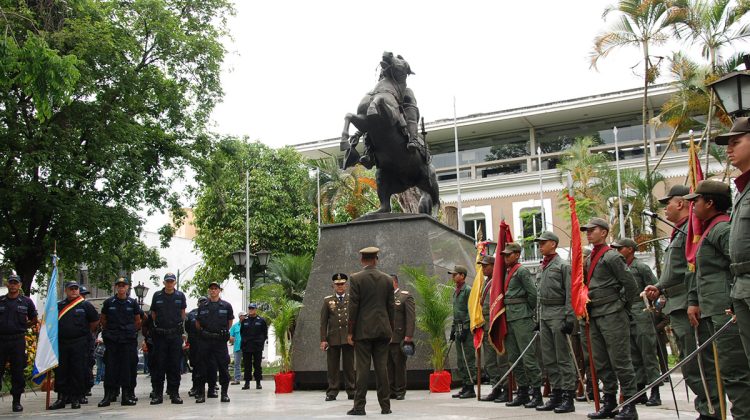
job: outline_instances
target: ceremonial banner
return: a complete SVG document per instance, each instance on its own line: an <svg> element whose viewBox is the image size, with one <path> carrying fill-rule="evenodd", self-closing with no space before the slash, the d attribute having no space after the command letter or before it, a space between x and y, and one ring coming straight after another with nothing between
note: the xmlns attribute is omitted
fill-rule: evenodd
<svg viewBox="0 0 750 420"><path fill-rule="evenodd" d="M696 218L693 213L693 202L689 202L689 215L687 225L687 236L685 246L685 253L688 264L688 269L695 272L695 260L699 242L703 232L701 221ZM695 191L699 182L704 179L704 175L702 171L698 155L698 150L693 142L691 137L689 144L689 158L688 162L689 166L688 182L691 193Z"/></svg>
<svg viewBox="0 0 750 420"><path fill-rule="evenodd" d="M57 296L57 281L58 279L57 258L53 256L53 270L48 287L43 315L42 316L32 377L35 383L40 384L45 378L46 372L58 366L59 357L58 342L58 319Z"/></svg>
<svg viewBox="0 0 750 420"><path fill-rule="evenodd" d="M504 250L506 244L513 241L509 227L503 218L500 224L497 247L495 253L495 261L492 280L489 293L490 305L490 341L493 347L500 353L504 353L504 338L507 333L507 328L505 316L504 297L505 292L506 266L501 251Z"/></svg>

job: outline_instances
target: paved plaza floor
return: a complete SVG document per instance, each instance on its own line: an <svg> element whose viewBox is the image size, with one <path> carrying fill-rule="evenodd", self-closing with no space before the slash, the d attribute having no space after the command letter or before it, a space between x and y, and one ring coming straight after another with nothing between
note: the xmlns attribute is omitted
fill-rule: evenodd
<svg viewBox="0 0 750 420"><path fill-rule="evenodd" d="M189 375L184 376L181 394L185 401L184 405L173 405L166 401L163 405L150 406L148 396L150 385L146 376L139 375L136 393L139 398L138 405L131 407L124 407L118 402L106 408L97 408L96 403L102 398L103 388L101 384L94 387L90 402L79 410L65 409L54 411L44 411L45 395L41 392L25 394L22 400L25 410L20 416L11 412L10 397L6 395L0 402L0 417L46 418L169 419L206 419L210 418L239 419L265 419L358 418L345 415L352 405L343 391L339 396L340 400L324 402L324 391L296 391L290 394L275 394L273 380L263 380L263 390L241 390L239 385L229 386L230 403L222 403L217 399L209 399L203 404L197 404L186 395L189 388ZM544 413L529 409L506 407L502 404L453 399L450 394L432 394L427 391L417 391L409 390L404 401L390 401L393 413L387 417L410 418L463 419L585 419L587 413L593 411L593 403L576 403L576 413L565 414ZM651 408L638 405L639 419L676 419L671 394L666 386L661 388L664 406ZM676 392L682 419L695 419L697 415L687 398L684 383L679 383ZM380 412L374 389L368 392L367 415L385 418ZM485 393L490 389L483 386ZM681 378L675 376L675 383Z"/></svg>

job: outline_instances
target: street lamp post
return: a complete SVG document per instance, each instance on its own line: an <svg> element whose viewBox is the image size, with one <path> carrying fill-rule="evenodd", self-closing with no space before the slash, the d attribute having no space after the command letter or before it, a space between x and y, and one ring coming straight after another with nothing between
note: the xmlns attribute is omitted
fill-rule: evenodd
<svg viewBox="0 0 750 420"><path fill-rule="evenodd" d="M722 106L727 113L735 118L743 116L747 116L750 110L750 72L746 71L733 72L709 84L708 87L714 92Z"/></svg>
<svg viewBox="0 0 750 420"><path fill-rule="evenodd" d="M247 304L247 303L251 297L250 284L250 269L254 263L256 255L250 253L243 250L237 250L231 254L236 266L245 268L245 277L243 280L243 288L242 293L243 305Z"/></svg>
<svg viewBox="0 0 750 420"><path fill-rule="evenodd" d="M138 303L142 310L143 300L146 295L147 295L149 288L141 283L140 281L139 284L136 286L134 288Z"/></svg>

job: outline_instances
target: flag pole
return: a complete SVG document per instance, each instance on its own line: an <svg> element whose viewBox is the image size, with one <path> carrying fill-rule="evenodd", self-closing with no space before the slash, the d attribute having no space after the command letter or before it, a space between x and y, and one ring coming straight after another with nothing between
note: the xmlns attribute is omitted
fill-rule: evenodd
<svg viewBox="0 0 750 420"><path fill-rule="evenodd" d="M50 403L51 397L51 377L54 371L49 370L46 375L45 379L46 383L46 387L45 410L49 410ZM56 239L53 243L53 268L56 267L57 262L56 247ZM49 300L49 292L47 298Z"/></svg>
<svg viewBox="0 0 750 420"><path fill-rule="evenodd" d="M461 186L459 164L459 151L457 127L456 104L456 99L454 95L453 99L454 123L454 136L455 158L456 181L457 193L457 223L458 231L465 234L465 230L462 219L462 209L461 190Z"/></svg>
<svg viewBox="0 0 750 420"><path fill-rule="evenodd" d="M618 130L616 126L613 128L616 165L617 184L618 198L619 220L619 226L620 238L625 238L625 232L624 219L622 199L621 178L619 159L618 136Z"/></svg>

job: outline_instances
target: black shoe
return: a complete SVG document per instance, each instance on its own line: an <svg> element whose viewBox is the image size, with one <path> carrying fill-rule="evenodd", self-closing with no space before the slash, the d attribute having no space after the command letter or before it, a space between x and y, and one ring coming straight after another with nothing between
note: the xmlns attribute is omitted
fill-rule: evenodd
<svg viewBox="0 0 750 420"><path fill-rule="evenodd" d="M79 398L79 403L83 405L88 404L89 402L86 396Z"/></svg>
<svg viewBox="0 0 750 420"><path fill-rule="evenodd" d="M217 391L215 388L211 388L208 392L206 396L208 398L218 398L219 396Z"/></svg>
<svg viewBox="0 0 750 420"><path fill-rule="evenodd" d="M452 395L452 398L460 398L461 394L462 394L467 390L467 386L462 386L462 387L457 393Z"/></svg>
<svg viewBox="0 0 750 420"><path fill-rule="evenodd" d="M173 404L183 404L183 400L182 399L178 393L174 393L170 395L170 402Z"/></svg>
<svg viewBox="0 0 750 420"><path fill-rule="evenodd" d="M492 402L496 400L498 397L498 393L502 391L497 389L499 388L493 388L491 392L487 395L484 397L480 398L480 401L488 402Z"/></svg>
<svg viewBox="0 0 750 420"><path fill-rule="evenodd" d="M509 401L508 396L507 390L504 388L500 388L498 392L498 395L494 401L496 403L505 403Z"/></svg>
<svg viewBox="0 0 750 420"><path fill-rule="evenodd" d="M206 399L204 394L196 394L196 397L195 402L198 403L205 403Z"/></svg>
<svg viewBox="0 0 750 420"><path fill-rule="evenodd" d="M529 396L527 387L519 387L516 395L512 401L506 403L505 405L509 407L516 407L524 405L530 401L530 397Z"/></svg>
<svg viewBox="0 0 750 420"><path fill-rule="evenodd" d="M124 406L135 406L137 403L137 401L129 397L127 398L123 397L121 401L121 405Z"/></svg>
<svg viewBox="0 0 750 420"><path fill-rule="evenodd" d="M623 406L621 411L614 418L617 420L638 420L638 416L634 402ZM625 401L626 400L631 397L625 397Z"/></svg>
<svg viewBox="0 0 750 420"><path fill-rule="evenodd" d="M586 416L592 419L597 419L614 418L618 413L618 411L614 410L617 405L616 398L614 394L604 394L602 400L599 412L591 413Z"/></svg>
<svg viewBox="0 0 750 420"><path fill-rule="evenodd" d="M191 388L188 393L189 397L195 397L197 394L197 392L195 388Z"/></svg>
<svg viewBox="0 0 750 420"><path fill-rule="evenodd" d="M161 404L163 403L163 399L161 391L158 395L155 393L151 393L155 395L150 399L150 405L156 405Z"/></svg>
<svg viewBox="0 0 750 420"><path fill-rule="evenodd" d="M385 415L390 414L393 412L389 409L382 409L381 412L381 414Z"/></svg>
<svg viewBox="0 0 750 420"><path fill-rule="evenodd" d="M363 415L361 416L366 415L366 413L364 409L352 409L348 411L347 410L347 415L356 415L358 416Z"/></svg>
<svg viewBox="0 0 750 420"><path fill-rule="evenodd" d="M220 401L223 402L230 402L230 397L229 399L228 394L224 393L220 395L222 396L221 397Z"/></svg>
<svg viewBox="0 0 750 420"><path fill-rule="evenodd" d="M75 399L71 401L71 409L79 409L81 408L81 404L79 400L77 399Z"/></svg>
<svg viewBox="0 0 750 420"><path fill-rule="evenodd" d="M64 408L66 405L66 400L64 396L60 395L58 395L58 399L53 403L49 406L48 410L56 410Z"/></svg>
<svg viewBox="0 0 750 420"><path fill-rule="evenodd" d="M476 394L473 386L469 386L459 397L461 399L465 399L476 398Z"/></svg>
<svg viewBox="0 0 750 420"><path fill-rule="evenodd" d="M574 401L575 390L570 390L566 391L562 391L561 402L554 410L554 412L559 414L562 413L566 413L575 412L575 408Z"/></svg>
<svg viewBox="0 0 750 420"><path fill-rule="evenodd" d="M20 396L18 397L13 397L12 406L12 411L15 412L21 412L23 411L23 407L20 402Z"/></svg>
<svg viewBox="0 0 750 420"><path fill-rule="evenodd" d="M262 389L261 381L259 380L257 381L256 382L256 389Z"/></svg>
<svg viewBox="0 0 750 420"><path fill-rule="evenodd" d="M326 395L325 400L326 401L334 401L336 400L336 396L332 395Z"/></svg>
<svg viewBox="0 0 750 420"><path fill-rule="evenodd" d="M538 411L552 411L556 408L561 404L562 395L562 391L559 389L552 389L548 401L544 404L535 408Z"/></svg>
<svg viewBox="0 0 750 420"><path fill-rule="evenodd" d="M646 406L650 407L657 406L661 405L660 393L659 388L660 387L656 386L651 389L651 393L650 397L645 404Z"/></svg>
<svg viewBox="0 0 750 420"><path fill-rule="evenodd" d="M92 394L90 390L86 393L85 397L86 396L92 396Z"/></svg>
<svg viewBox="0 0 750 420"><path fill-rule="evenodd" d="M245 381L245 382L241 389L244 390L246 390L250 388L250 381Z"/></svg>
<svg viewBox="0 0 750 420"><path fill-rule="evenodd" d="M103 399L98 403L98 407L108 407L113 400L114 394L112 391L105 391L105 393Z"/></svg>
<svg viewBox="0 0 750 420"><path fill-rule="evenodd" d="M524 404L524 408L535 408L544 404L540 388L536 387L531 388L531 398L528 403Z"/></svg>
<svg viewBox="0 0 750 420"><path fill-rule="evenodd" d="M396 394L395 400L403 400L405 399L405 395L401 394L397 395Z"/></svg>

